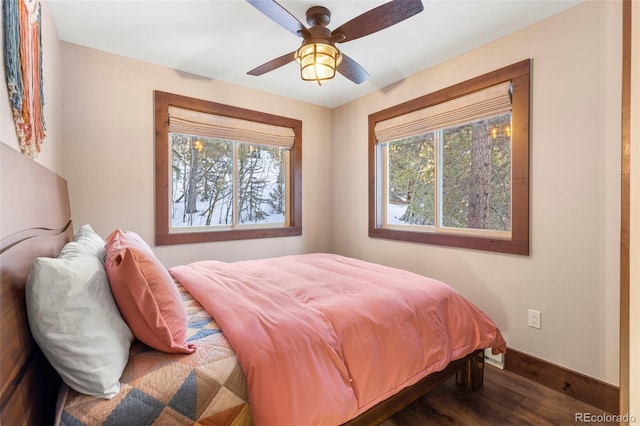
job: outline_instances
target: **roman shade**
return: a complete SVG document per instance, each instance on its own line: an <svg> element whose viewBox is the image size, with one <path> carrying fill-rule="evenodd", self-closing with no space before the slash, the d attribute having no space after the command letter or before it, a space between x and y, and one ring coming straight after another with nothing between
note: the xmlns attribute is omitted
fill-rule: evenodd
<svg viewBox="0 0 640 426"><path fill-rule="evenodd" d="M454 99L382 121L375 123L375 135L378 143L384 143L426 133L437 129L446 128L505 113L511 111L511 80Z"/></svg>
<svg viewBox="0 0 640 426"><path fill-rule="evenodd" d="M229 140L253 143L289 148L293 147L295 135L292 128L273 125L253 121L234 118L169 106L169 132L187 134Z"/></svg>

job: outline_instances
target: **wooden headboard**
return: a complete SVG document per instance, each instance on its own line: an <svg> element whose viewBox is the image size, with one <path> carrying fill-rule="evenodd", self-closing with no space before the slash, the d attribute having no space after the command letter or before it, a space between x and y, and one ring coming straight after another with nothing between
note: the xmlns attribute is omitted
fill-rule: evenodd
<svg viewBox="0 0 640 426"><path fill-rule="evenodd" d="M25 286L32 262L37 257L55 257L73 235L67 185L64 179L3 143L0 143L0 365L0 424L11 425L33 425L52 424L60 380L32 338L27 319L24 292Z"/></svg>

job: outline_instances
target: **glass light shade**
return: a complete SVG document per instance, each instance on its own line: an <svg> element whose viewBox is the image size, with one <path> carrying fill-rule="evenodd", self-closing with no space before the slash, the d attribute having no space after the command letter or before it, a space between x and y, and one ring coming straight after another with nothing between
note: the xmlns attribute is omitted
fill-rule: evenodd
<svg viewBox="0 0 640 426"><path fill-rule="evenodd" d="M341 56L339 51L333 46L321 43L310 43L299 48L295 55L296 61L300 64L301 74L301 78L306 81L319 81L331 79L335 76L336 67L341 61Z"/></svg>

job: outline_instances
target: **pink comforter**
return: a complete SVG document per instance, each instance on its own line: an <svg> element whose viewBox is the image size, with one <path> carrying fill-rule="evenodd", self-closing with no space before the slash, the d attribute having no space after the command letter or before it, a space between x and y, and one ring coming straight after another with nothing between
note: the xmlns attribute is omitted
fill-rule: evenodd
<svg viewBox="0 0 640 426"><path fill-rule="evenodd" d="M442 369L450 362L480 348L493 348L496 353L506 351L506 344L495 324L478 309L450 287L438 281L405 271L331 254L310 254L232 263L205 261L170 269L171 274L190 292L217 321L237 355L246 377L253 418L256 425L339 425L429 374Z"/></svg>

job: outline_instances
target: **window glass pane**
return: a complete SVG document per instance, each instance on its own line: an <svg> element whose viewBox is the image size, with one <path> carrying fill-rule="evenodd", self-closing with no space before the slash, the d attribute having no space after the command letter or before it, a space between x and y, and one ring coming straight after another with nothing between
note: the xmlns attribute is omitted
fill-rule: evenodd
<svg viewBox="0 0 640 426"><path fill-rule="evenodd" d="M446 227L511 231L511 113L506 114L446 129L442 133L442 225Z"/></svg>
<svg viewBox="0 0 640 426"><path fill-rule="evenodd" d="M529 254L530 211L529 188L530 68L531 62L527 59L385 109L369 115L369 237L525 255ZM428 148L421 151L418 147L421 138Z"/></svg>
<svg viewBox="0 0 640 426"><path fill-rule="evenodd" d="M171 191L171 214L170 221L172 228L232 225L233 191L232 179L233 165L233 147L232 142L215 139L177 133L170 133L172 186Z"/></svg>
<svg viewBox="0 0 640 426"><path fill-rule="evenodd" d="M434 132L388 143L388 156L387 203L387 224L400 224L433 226L435 218L435 167Z"/></svg>
<svg viewBox="0 0 640 426"><path fill-rule="evenodd" d="M155 148L156 245L163 245L291 236L302 235L301 165L302 161L302 121L159 91L154 91Z"/></svg>
<svg viewBox="0 0 640 426"><path fill-rule="evenodd" d="M239 144L238 157L239 170L238 177L239 182L238 197L238 223L243 224L263 224L268 223L285 224L286 193L285 189L286 175L285 148L264 146L253 144Z"/></svg>

